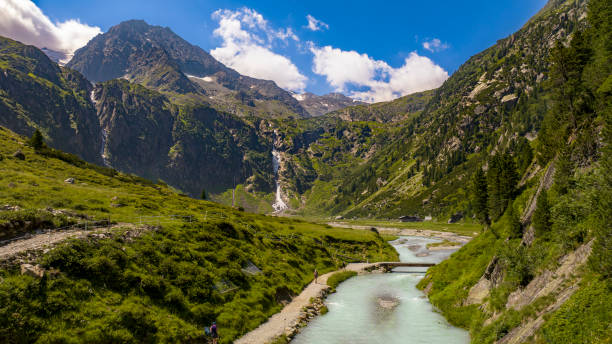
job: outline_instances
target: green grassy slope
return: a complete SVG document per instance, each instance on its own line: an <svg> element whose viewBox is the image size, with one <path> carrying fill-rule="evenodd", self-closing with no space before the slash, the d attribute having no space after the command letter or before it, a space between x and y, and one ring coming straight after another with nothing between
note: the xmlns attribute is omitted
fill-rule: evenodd
<svg viewBox="0 0 612 344"><path fill-rule="evenodd" d="M162 225L151 229L136 237L119 230L111 236L70 241L34 259L22 257L26 261L40 264L46 269L60 269L59 277L38 279L19 274L19 264L4 262L0 271L0 336L4 343L38 342L42 343L105 342L200 342L204 340L203 327L217 319L223 343L229 343L238 336L255 327L281 308L280 301L290 294L295 295L309 282L314 268L322 272L334 270L339 262L335 253L373 260L397 260L396 252L375 232L337 229L296 220L248 214L212 203L181 196L165 186L88 164L74 157L54 151L36 152L25 143L26 139L0 127L0 204L22 207L23 211L1 210L1 224L29 215L25 210L62 209L67 213L86 215L92 220L109 218L113 222L139 223L142 216L161 216ZM262 273L252 275L241 270L253 263ZM11 156L17 150L24 152L25 161ZM167 221L170 215L189 216L182 220ZM64 183L66 178L75 178L74 184ZM51 221L45 224L49 227L62 225ZM154 226L157 222L149 218L146 222Z"/></svg>

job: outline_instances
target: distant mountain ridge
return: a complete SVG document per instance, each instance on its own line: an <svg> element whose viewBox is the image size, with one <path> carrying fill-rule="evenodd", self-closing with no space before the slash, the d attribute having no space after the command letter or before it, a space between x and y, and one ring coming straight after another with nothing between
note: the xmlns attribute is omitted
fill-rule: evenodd
<svg viewBox="0 0 612 344"><path fill-rule="evenodd" d="M299 94L295 94L293 95L307 112L313 117L321 116L334 111L350 106L365 104L366 103L356 100L355 100L340 93L331 93L319 96L309 92Z"/></svg>
<svg viewBox="0 0 612 344"><path fill-rule="evenodd" d="M421 112L429 102L433 96L434 90L415 93L401 97L391 101L369 104L363 103L345 107L329 113L329 116L334 116L346 121L376 121L381 123L398 122L405 120Z"/></svg>

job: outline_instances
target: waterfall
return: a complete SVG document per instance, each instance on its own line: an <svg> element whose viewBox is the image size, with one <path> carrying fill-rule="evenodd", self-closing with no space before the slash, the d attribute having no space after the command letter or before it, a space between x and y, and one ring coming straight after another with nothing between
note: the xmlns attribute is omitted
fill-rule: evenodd
<svg viewBox="0 0 612 344"><path fill-rule="evenodd" d="M106 129L101 129L101 139L102 143L100 151L100 156L102 157L104 166L109 167L111 167L106 150L106 146L108 133Z"/></svg>
<svg viewBox="0 0 612 344"><path fill-rule="evenodd" d="M107 167L111 167L107 152L106 151L106 146L107 142L108 132L105 128L101 128L101 146L99 154L103 160L103 164ZM90 94L90 98L95 107L96 106L98 102L95 98L95 90L92 90Z"/></svg>
<svg viewBox="0 0 612 344"><path fill-rule="evenodd" d="M280 155L280 153L274 149L272 152L273 164L273 168L275 176L276 192L275 202L271 205L273 206L275 214L282 211L288 209L287 204L283 201L282 196L282 192L279 180Z"/></svg>

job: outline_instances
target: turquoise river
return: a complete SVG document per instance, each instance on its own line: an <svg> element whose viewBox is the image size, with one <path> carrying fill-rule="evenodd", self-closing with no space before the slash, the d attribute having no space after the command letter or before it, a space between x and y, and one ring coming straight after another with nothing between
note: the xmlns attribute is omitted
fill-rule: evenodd
<svg viewBox="0 0 612 344"><path fill-rule="evenodd" d="M292 340L292 344L363 344L367 343L402 344L464 344L470 341L467 331L451 326L434 308L422 292L415 287L418 281L424 277L425 268L395 268L393 273L379 274L367 274L354 277L344 282L337 288L337 292L329 296L325 302L330 312L314 319ZM402 237L391 243L399 253L400 260L406 262L430 262L437 263L447 258L454 251L450 250L431 251L426 249L426 244L440 241L434 238L414 237Z"/></svg>

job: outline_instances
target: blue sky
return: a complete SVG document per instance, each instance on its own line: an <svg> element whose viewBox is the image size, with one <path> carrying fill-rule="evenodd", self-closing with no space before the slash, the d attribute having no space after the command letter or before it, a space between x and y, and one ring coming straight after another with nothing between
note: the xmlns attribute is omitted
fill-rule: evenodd
<svg viewBox="0 0 612 344"><path fill-rule="evenodd" d="M33 2L56 27L75 18L82 24L104 30L126 19L144 19L150 24L166 26L188 41L201 47L240 72L258 77L267 76L286 88L299 92L308 91L319 94L336 91L371 101L386 100L403 94L437 86L467 59L517 30L545 4L547 0L451 1L229 1L214 0L210 1L110 0L101 1L65 0L43 0ZM324 23L315 32L308 28L308 15ZM254 18L260 18L266 23L250 26ZM237 32L234 23L242 24ZM5 34L0 23L0 34ZM18 0L0 0L10 3ZM222 22L227 24L222 31Z"/></svg>

